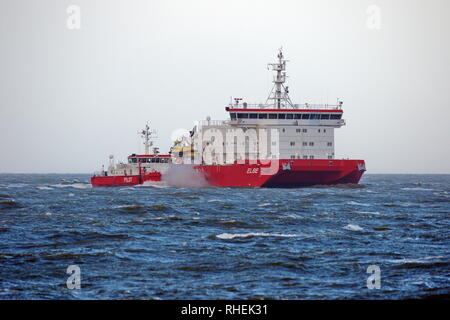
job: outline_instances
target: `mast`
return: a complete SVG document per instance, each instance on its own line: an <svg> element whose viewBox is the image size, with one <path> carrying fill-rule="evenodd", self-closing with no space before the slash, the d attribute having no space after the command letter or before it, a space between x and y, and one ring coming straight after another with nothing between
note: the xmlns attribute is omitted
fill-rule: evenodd
<svg viewBox="0 0 450 320"><path fill-rule="evenodd" d="M154 146L153 145L153 141L151 141L152 137L152 133L153 135L155 132L150 130L150 128L148 122L147 123L144 129L140 132L141 136L144 140L144 145L145 149L144 154L146 155L150 155L150 147ZM156 154L157 150L154 150L158 148L153 148L152 151L153 153L151 154Z"/></svg>
<svg viewBox="0 0 450 320"><path fill-rule="evenodd" d="M279 61L276 63L269 63L268 66L272 66L272 70L277 72L273 81L274 85L269 96L266 101L266 105L269 100L273 100L273 104L274 108L280 109L283 107L289 107L287 106L293 107L292 103L289 96L289 87L284 85L287 76L285 71L286 69L286 62L289 60L285 60L282 51L281 47L277 56Z"/></svg>

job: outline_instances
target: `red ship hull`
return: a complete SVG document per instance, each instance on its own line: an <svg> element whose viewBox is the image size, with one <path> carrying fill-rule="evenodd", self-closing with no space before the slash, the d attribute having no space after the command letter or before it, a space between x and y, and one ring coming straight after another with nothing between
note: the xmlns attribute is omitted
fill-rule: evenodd
<svg viewBox="0 0 450 320"><path fill-rule="evenodd" d="M158 172L152 172L150 173L145 173L142 175L128 175L106 176L93 176L91 179L91 183L93 187L109 187L130 186L142 184L146 181L161 181L161 174Z"/></svg>
<svg viewBox="0 0 450 320"><path fill-rule="evenodd" d="M279 187L298 187L314 185L326 185L350 183L357 184L361 178L365 170L365 164L364 160L330 160L316 159L312 160L294 159L286 159L275 161L272 165L272 169L269 170L270 165L252 164L208 165L201 165L195 166L196 170L203 173L204 177L211 186L224 187L266 187L270 188ZM146 181L161 181L161 174L157 172L152 172L141 175L99 176L95 176L91 178L91 182L94 187L106 187L129 186L142 184Z"/></svg>
<svg viewBox="0 0 450 320"><path fill-rule="evenodd" d="M364 160L325 160L317 159L313 160L293 159L294 160L287 159L283 160L279 160L274 172L267 174L268 166L253 164L209 165L196 166L196 169L204 173L206 179L212 186L229 187L298 187L314 185L325 185L349 183L358 183L365 170L365 164Z"/></svg>

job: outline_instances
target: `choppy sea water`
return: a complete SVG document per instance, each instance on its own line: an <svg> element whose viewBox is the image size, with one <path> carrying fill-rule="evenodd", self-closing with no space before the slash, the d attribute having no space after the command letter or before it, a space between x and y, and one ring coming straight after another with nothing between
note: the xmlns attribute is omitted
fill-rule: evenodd
<svg viewBox="0 0 450 320"><path fill-rule="evenodd" d="M449 296L450 288L450 175L365 175L359 185L289 189L181 188L154 186L115 188L90 188L89 175L58 175L0 174L0 299L240 299L255 298L278 299L397 299ZM68 265L79 265L81 273L81 289L72 291L66 287ZM367 269L371 264L380 267L380 289L367 289Z"/></svg>

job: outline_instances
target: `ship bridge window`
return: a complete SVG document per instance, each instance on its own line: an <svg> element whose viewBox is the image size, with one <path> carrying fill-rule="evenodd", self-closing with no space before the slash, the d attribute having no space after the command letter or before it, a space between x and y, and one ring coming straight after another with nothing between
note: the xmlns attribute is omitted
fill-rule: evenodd
<svg viewBox="0 0 450 320"><path fill-rule="evenodd" d="M248 114L249 113L238 113L237 116L238 118L243 119L243 118L246 119L249 117Z"/></svg>
<svg viewBox="0 0 450 320"><path fill-rule="evenodd" d="M334 120L341 119L342 115L343 114L331 114L330 117L330 119Z"/></svg>
<svg viewBox="0 0 450 320"><path fill-rule="evenodd" d="M286 117L286 119L293 119L293 114L287 114Z"/></svg>
<svg viewBox="0 0 450 320"><path fill-rule="evenodd" d="M257 113L250 113L249 116L250 119L256 119L258 115Z"/></svg>
<svg viewBox="0 0 450 320"><path fill-rule="evenodd" d="M324 120L328 120L330 116L329 114L321 114L320 119L322 120L326 119Z"/></svg>
<svg viewBox="0 0 450 320"><path fill-rule="evenodd" d="M302 119L309 119L310 118L310 114L302 114Z"/></svg>
<svg viewBox="0 0 450 320"><path fill-rule="evenodd" d="M129 163L137 163L137 158L129 158Z"/></svg>
<svg viewBox="0 0 450 320"><path fill-rule="evenodd" d="M294 119L301 119L302 115L300 114L295 114Z"/></svg>
<svg viewBox="0 0 450 320"><path fill-rule="evenodd" d="M236 113L230 113L230 118L232 119L236 119Z"/></svg>
<svg viewBox="0 0 450 320"><path fill-rule="evenodd" d="M271 113L269 115L269 119L277 119L277 114Z"/></svg>
<svg viewBox="0 0 450 320"><path fill-rule="evenodd" d="M318 114L311 114L310 117L311 120L316 119L320 119L320 115Z"/></svg>
<svg viewBox="0 0 450 320"><path fill-rule="evenodd" d="M268 117L269 116L265 113L260 113L259 115L258 113L258 118L261 119L267 119Z"/></svg>
<svg viewBox="0 0 450 320"><path fill-rule="evenodd" d="M286 114L278 114L278 119L285 119L286 118Z"/></svg>

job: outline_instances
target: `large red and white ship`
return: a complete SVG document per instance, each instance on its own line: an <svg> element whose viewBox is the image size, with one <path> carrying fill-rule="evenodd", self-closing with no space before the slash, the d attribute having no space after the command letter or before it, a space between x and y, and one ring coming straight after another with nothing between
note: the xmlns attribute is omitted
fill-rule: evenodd
<svg viewBox="0 0 450 320"><path fill-rule="evenodd" d="M169 155L149 154L147 135L146 155L130 155L128 164L112 165L106 173L94 176L91 180L93 186L107 186L141 184L148 180L159 181L175 166L195 171L193 178L200 177L212 186L229 187L298 187L312 185L322 185L352 183L358 183L365 170L365 160L335 159L334 130L344 125L342 102L332 105L293 104L289 96L289 88L285 86L286 74L286 61L280 48L277 62L269 64L275 72L272 90L265 103L251 104L242 101L242 98L236 98L225 109L229 116L228 120L212 120L208 117L206 121L199 121L190 132L189 136L184 137L173 146Z"/></svg>

